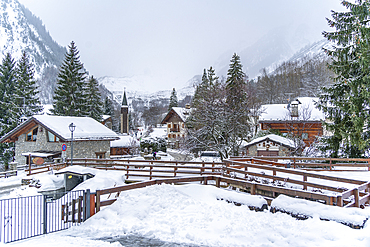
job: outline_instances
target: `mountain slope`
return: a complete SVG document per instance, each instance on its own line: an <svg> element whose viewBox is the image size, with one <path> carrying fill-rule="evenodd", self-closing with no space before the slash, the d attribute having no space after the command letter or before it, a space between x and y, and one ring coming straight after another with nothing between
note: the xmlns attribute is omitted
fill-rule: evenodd
<svg viewBox="0 0 370 247"><path fill-rule="evenodd" d="M51 37L40 19L36 17L27 9L16 0L0 0L0 42L1 60L6 53L10 53L15 60L19 59L23 51L26 51L32 64L34 64L35 72L35 77L39 79L40 89L40 100L45 103L50 102L53 89L52 85L45 86L45 80L41 80L44 74L44 71L48 70L50 75L43 79L53 80L55 85L55 71L62 61L63 60L66 49L55 42ZM51 73L53 74L53 78L49 78ZM53 73L49 72L54 69Z"/></svg>

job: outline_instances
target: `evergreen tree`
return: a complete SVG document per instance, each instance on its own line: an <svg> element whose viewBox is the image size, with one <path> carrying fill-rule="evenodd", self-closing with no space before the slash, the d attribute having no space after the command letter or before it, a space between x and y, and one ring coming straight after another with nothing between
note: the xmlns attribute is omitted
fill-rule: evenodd
<svg viewBox="0 0 370 247"><path fill-rule="evenodd" d="M178 102L177 95L175 88L174 87L172 93L171 91L170 101L168 109L169 112L172 108L172 107L176 107L178 106Z"/></svg>
<svg viewBox="0 0 370 247"><path fill-rule="evenodd" d="M86 96L85 94L86 102L86 106L87 116L88 116L95 119L95 120L100 121L102 120L103 110L103 105L101 100L101 96L99 90L99 85L97 80L92 76L88 79L88 80L86 84L86 90L85 88Z"/></svg>
<svg viewBox="0 0 370 247"><path fill-rule="evenodd" d="M104 103L104 113L105 115L109 115L112 116L113 114L113 110L114 112L112 101L108 98L110 97L106 97Z"/></svg>
<svg viewBox="0 0 370 247"><path fill-rule="evenodd" d="M69 46L69 51L66 53L65 58L61 67L58 74L57 87L54 92L53 105L53 109L51 109L51 112L56 115L63 116L85 116L89 114L86 111L86 95L84 92L84 88L86 73L84 70L83 65L80 61L79 52L73 40Z"/></svg>
<svg viewBox="0 0 370 247"><path fill-rule="evenodd" d="M16 88L15 93L17 97L14 100L15 106L16 104L17 109L20 109L19 113L19 118L23 116L28 117L34 115L38 113L42 110L42 107L37 96L39 92L38 93L38 88L36 84L36 80L34 78L34 66L30 63L26 52L23 52L22 56L18 62L16 68Z"/></svg>
<svg viewBox="0 0 370 247"><path fill-rule="evenodd" d="M11 117L14 116L14 112L17 110L13 102L15 90L15 64L14 60L8 52L5 57L4 57L0 66L0 122L0 135L2 136L11 130L12 125L18 120ZM7 169L9 163L13 155L14 149L14 143L0 143L0 160L2 165Z"/></svg>
<svg viewBox="0 0 370 247"><path fill-rule="evenodd" d="M5 57L4 57L0 66L0 100L1 108L0 106L1 126L1 136L10 131L13 126L14 129L14 123L18 120L11 117L14 116L14 112L17 111L13 102L17 97L15 94L16 89L15 70L15 61L8 52Z"/></svg>
<svg viewBox="0 0 370 247"><path fill-rule="evenodd" d="M370 114L369 110L370 102L370 59L369 55L370 51L370 29L369 25L370 17L369 11L370 7L369 1L357 0L355 4L347 1L341 3L350 11L346 12L338 12L332 11L332 20L327 19L329 26L334 27L335 31L327 32L323 32L324 36L335 44L332 48L326 49L326 53L332 58L332 63L328 66L335 74L333 86L322 88L323 92L318 103L318 107L326 113L330 122L325 124L328 131L332 132L332 136L326 138L324 149L332 151L331 156L336 157L342 153L348 157L361 157L369 149L370 137L369 123L370 119Z"/></svg>
<svg viewBox="0 0 370 247"><path fill-rule="evenodd" d="M229 141L228 145L229 145L231 149L232 155L238 155L240 145L243 140L250 133L250 129L249 114L250 116L249 104L246 91L247 87L246 82L246 76L242 69L242 65L240 61L240 57L235 53L234 53L230 62L229 69L227 74L226 87L227 118L228 128L223 137Z"/></svg>

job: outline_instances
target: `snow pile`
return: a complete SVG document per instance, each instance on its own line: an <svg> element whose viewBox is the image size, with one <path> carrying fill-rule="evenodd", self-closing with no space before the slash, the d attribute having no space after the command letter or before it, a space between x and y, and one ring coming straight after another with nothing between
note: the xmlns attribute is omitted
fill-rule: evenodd
<svg viewBox="0 0 370 247"><path fill-rule="evenodd" d="M326 205L320 203L302 199L293 198L283 195L279 195L279 197L273 200L271 204L271 208L291 214L297 216L304 217L308 217L319 218L323 220L330 220L345 224L351 226L363 226L365 222L366 222L370 215L370 211L357 208L346 208L334 206Z"/></svg>

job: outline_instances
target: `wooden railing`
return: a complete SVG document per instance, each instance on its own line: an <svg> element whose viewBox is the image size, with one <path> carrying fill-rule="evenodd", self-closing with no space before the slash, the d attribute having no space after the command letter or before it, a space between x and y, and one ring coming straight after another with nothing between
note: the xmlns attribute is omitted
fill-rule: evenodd
<svg viewBox="0 0 370 247"><path fill-rule="evenodd" d="M46 172L53 170L59 170L66 167L69 164L65 163L59 163L57 164L47 164L42 166L36 167L30 167L32 168L27 167L25 170L28 176Z"/></svg>
<svg viewBox="0 0 370 247"><path fill-rule="evenodd" d="M150 180L154 178L169 178L181 176L208 175L221 175L222 173L223 162L202 162L180 161L171 161L149 160L140 160L118 159L74 159L72 164L77 165L93 167L98 169L122 171L126 172L125 175L127 181L130 178L147 178Z"/></svg>
<svg viewBox="0 0 370 247"><path fill-rule="evenodd" d="M333 169L333 167L343 167L360 168L367 167L367 170L370 171L370 158L334 158L312 157L290 157L268 156L261 157L232 157L231 160L246 161L250 159L260 159L268 161L278 161L287 160L291 163L285 165L285 166L289 165L293 168L297 168L298 166L302 168L310 168L308 169L317 168L314 170L337 171L351 171L347 169L343 170L339 169Z"/></svg>
<svg viewBox="0 0 370 247"><path fill-rule="evenodd" d="M233 177L245 180L249 179L256 180L256 178L268 179L271 181L279 181L296 185L302 186L303 191L294 192L294 196L305 198L307 195L306 191L312 193L307 191L308 188L319 191L324 190L338 193L331 199L335 198L335 201L328 203L332 205L351 207L352 206L359 207L366 204L369 204L370 200L370 182L338 177L324 175L302 171L273 166L281 164L271 161L267 161L268 165L263 161L264 165L256 164L260 159L249 158L244 161L238 161L241 159L225 160L226 165L224 168L224 176ZM355 188L349 189L336 186L329 186L324 184L308 182L308 178L312 178L319 179L319 181L333 181L348 184L355 185ZM291 179L287 176L277 176L277 173L282 174L301 176L302 180ZM249 168L258 169L254 172L247 169ZM284 192L283 194L292 195L291 193ZM351 196L353 196L353 201L349 200Z"/></svg>
<svg viewBox="0 0 370 247"><path fill-rule="evenodd" d="M16 176L17 174L17 170L9 170L11 171L0 172L0 178L6 177L5 178L12 176Z"/></svg>
<svg viewBox="0 0 370 247"><path fill-rule="evenodd" d="M161 179L154 180L142 182L101 190L96 190L96 212L100 211L101 207L110 205L118 199L116 199L120 194L121 192L133 189L141 188L152 185L165 183L166 184L173 184L195 182L199 182L205 184L210 184L214 185L218 187L225 186L237 186L237 187L249 190L252 195L260 194L258 192L265 191L272 192L278 194L283 194L293 196L297 196L305 198L309 198L313 200L318 200L325 201L327 205L332 205L338 202L337 196L330 194L324 194L316 192L312 192L304 191L296 189L278 187L266 184L259 184L239 179L222 177L223 176L200 176L196 177L185 177L181 178ZM109 195L109 198L114 197L114 199L108 199L103 201L102 198L103 195Z"/></svg>
<svg viewBox="0 0 370 247"><path fill-rule="evenodd" d="M159 183L178 183L200 181L203 183L208 180L214 180L215 184L219 186L220 182L234 185L253 194L259 194L269 198L274 198L280 194L283 194L316 200L322 200L331 205L350 207L350 206L359 207L369 203L370 199L370 187L369 182L345 178L330 176L299 170L285 168L285 164L279 163L275 161L256 158L236 158L220 162L201 162L142 160L100 159L74 159L72 164L93 167L98 169L124 171L126 179L137 180L139 178L144 178L150 180L144 182L127 185L97 192L97 205L104 206L112 202L100 202L100 196L106 193L119 193L120 189L124 190L143 187ZM31 171L25 170L31 174L36 174L51 170L51 166L48 165L43 167L32 168ZM52 166L55 170L65 167L69 163L63 163ZM325 181L339 182L341 186L328 185ZM288 183L290 187L283 186Z"/></svg>

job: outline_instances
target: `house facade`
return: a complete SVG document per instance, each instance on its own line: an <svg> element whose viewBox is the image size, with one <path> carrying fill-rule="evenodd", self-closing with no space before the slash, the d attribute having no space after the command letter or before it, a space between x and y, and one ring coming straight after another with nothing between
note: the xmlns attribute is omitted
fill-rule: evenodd
<svg viewBox="0 0 370 247"><path fill-rule="evenodd" d="M188 117L189 117L190 113L190 105L188 105L184 108L180 107L173 107L167 114L162 121L161 124L165 124L167 126L167 130L168 146L174 148L179 147L179 144L181 141L186 135L186 131L185 122Z"/></svg>
<svg viewBox="0 0 370 247"><path fill-rule="evenodd" d="M325 121L325 114L315 107L315 102L319 99L310 97L301 97L287 104L270 104L261 106L263 111L259 119L260 130L275 130L284 135L299 136L303 141L307 147L314 143L317 137L324 135L323 121Z"/></svg>
<svg viewBox="0 0 370 247"><path fill-rule="evenodd" d="M15 146L14 161L21 165L27 164L31 158L31 163L34 158L39 157L47 161L51 161L55 159L66 158L71 158L71 133L68 126L73 123L76 127L73 133L73 158L109 158L110 154L110 141L118 139L118 135L105 126L93 119L88 117L70 117L41 115L37 115L32 117L1 138L0 142L14 142ZM66 149L65 151L61 150L63 145Z"/></svg>
<svg viewBox="0 0 370 247"><path fill-rule="evenodd" d="M278 156L282 157L286 156L290 156L292 152L296 149L294 142L292 140L273 134L271 134L266 136L258 138L250 142L244 143L242 148L245 152L247 156Z"/></svg>

